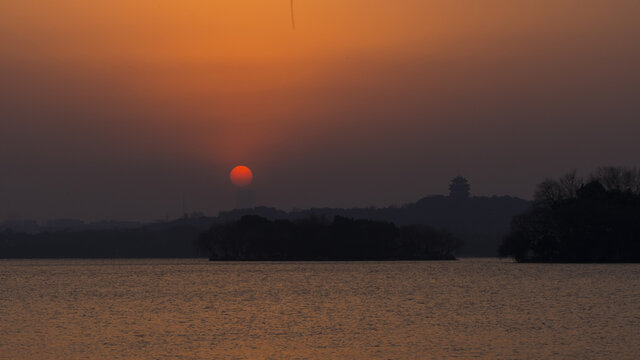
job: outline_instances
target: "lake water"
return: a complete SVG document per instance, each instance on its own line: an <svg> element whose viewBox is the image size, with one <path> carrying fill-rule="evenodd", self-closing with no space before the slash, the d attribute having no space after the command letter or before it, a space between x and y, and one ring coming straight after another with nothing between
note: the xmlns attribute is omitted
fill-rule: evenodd
<svg viewBox="0 0 640 360"><path fill-rule="evenodd" d="M355 359L506 358L640 359L640 265L558 265L520 264L494 259L464 259L452 262L276 263L216 263L200 260L0 260L0 359Z"/></svg>

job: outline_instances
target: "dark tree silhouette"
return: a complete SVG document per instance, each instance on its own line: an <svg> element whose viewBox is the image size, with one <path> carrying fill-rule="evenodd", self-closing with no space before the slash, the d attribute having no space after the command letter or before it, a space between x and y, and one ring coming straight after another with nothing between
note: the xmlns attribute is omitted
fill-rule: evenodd
<svg viewBox="0 0 640 360"><path fill-rule="evenodd" d="M557 180L547 180L538 185L532 207L528 212L513 219L510 231L505 237L499 251L500 257L511 257L520 262L640 262L640 174L637 169L607 167L600 169L585 179L578 178L574 171Z"/></svg>
<svg viewBox="0 0 640 360"><path fill-rule="evenodd" d="M0 258L183 258L204 257L205 253L198 249L196 241L199 230L192 227L172 227L161 231L142 228L117 230L91 230L74 232L69 231L46 232L37 234L15 233L11 231L0 232Z"/></svg>
<svg viewBox="0 0 640 360"><path fill-rule="evenodd" d="M200 237L200 246L209 251L211 260L338 260L436 260L455 259L453 253L460 244L458 240L449 233L425 226L409 226L398 229L394 224L386 221L358 220L337 216L330 222L324 218L314 217L292 221L288 220L271 220L255 215L246 215L238 220L216 225Z"/></svg>

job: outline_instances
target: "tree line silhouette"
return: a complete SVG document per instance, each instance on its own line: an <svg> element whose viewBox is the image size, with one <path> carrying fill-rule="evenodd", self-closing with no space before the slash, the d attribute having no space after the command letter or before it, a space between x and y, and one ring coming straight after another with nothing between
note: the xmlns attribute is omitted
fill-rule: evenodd
<svg viewBox="0 0 640 360"><path fill-rule="evenodd" d="M398 227L390 222L348 218L336 215L331 222L321 217L311 217L295 220L272 220L256 215L246 215L237 220L215 225L200 237L199 242L201 247L208 250L211 260L245 260L268 261L303 260L443 260L455 259L453 254L461 242L449 232L422 225L417 225Z"/></svg>
<svg viewBox="0 0 640 360"><path fill-rule="evenodd" d="M512 257L519 262L640 262L640 171L634 168L612 167L602 167L584 179L577 176L574 171L556 180L546 180L537 186L532 207L524 214L514 217L510 231L505 237L499 249L499 256L504 257Z"/></svg>
<svg viewBox="0 0 640 360"><path fill-rule="evenodd" d="M171 228L156 230L143 228L114 230L62 231L40 233L36 234L18 233L8 230L0 232L0 258L190 258L207 256L198 247L195 241L201 231L193 227L177 226Z"/></svg>

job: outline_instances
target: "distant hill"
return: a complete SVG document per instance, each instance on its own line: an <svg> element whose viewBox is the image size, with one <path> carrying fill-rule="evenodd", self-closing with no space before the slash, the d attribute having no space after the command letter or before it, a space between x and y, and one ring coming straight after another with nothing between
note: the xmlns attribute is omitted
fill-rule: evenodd
<svg viewBox="0 0 640 360"><path fill-rule="evenodd" d="M74 228L67 226L55 231L50 227L30 229L31 234L25 234L17 228L6 226L0 229L0 258L33 257L203 257L203 251L194 247L198 234L208 231L213 225L238 220L245 215L257 215L270 220L294 220L316 217L331 221L337 216L348 218L391 222L400 227L410 225L425 225L438 230L446 230L462 241L462 246L456 251L455 256L497 256L498 249L513 217L526 211L531 205L529 201L507 196L480 197L468 195L468 184L452 181L451 196L434 195L425 197L415 202L398 207L369 208L315 208L288 212L274 208L262 207L220 212L217 217L206 217L199 214L174 220L138 225L126 224L132 228L92 229L86 225Z"/></svg>
<svg viewBox="0 0 640 360"><path fill-rule="evenodd" d="M273 220L278 219L294 220L314 216L332 219L336 216L341 216L349 218L389 221L399 226L419 224L447 230L463 241L463 245L457 252L457 256L497 256L497 251L503 237L509 229L509 225L513 217L526 211L530 205L529 201L509 196L475 197L458 198L439 195L425 197L414 203L410 203L401 207L367 208L315 208L288 212L268 207L261 207L221 212L217 218L211 220L216 223L240 219L244 215L253 214Z"/></svg>

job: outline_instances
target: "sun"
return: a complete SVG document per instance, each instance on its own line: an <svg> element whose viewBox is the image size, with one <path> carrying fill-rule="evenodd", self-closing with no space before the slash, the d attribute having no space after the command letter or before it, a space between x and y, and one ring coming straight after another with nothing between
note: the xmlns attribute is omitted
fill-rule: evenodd
<svg viewBox="0 0 640 360"><path fill-rule="evenodd" d="M231 181L235 186L242 187L249 185L252 181L253 177L253 173L249 168L245 166L240 165L233 168L229 176Z"/></svg>

